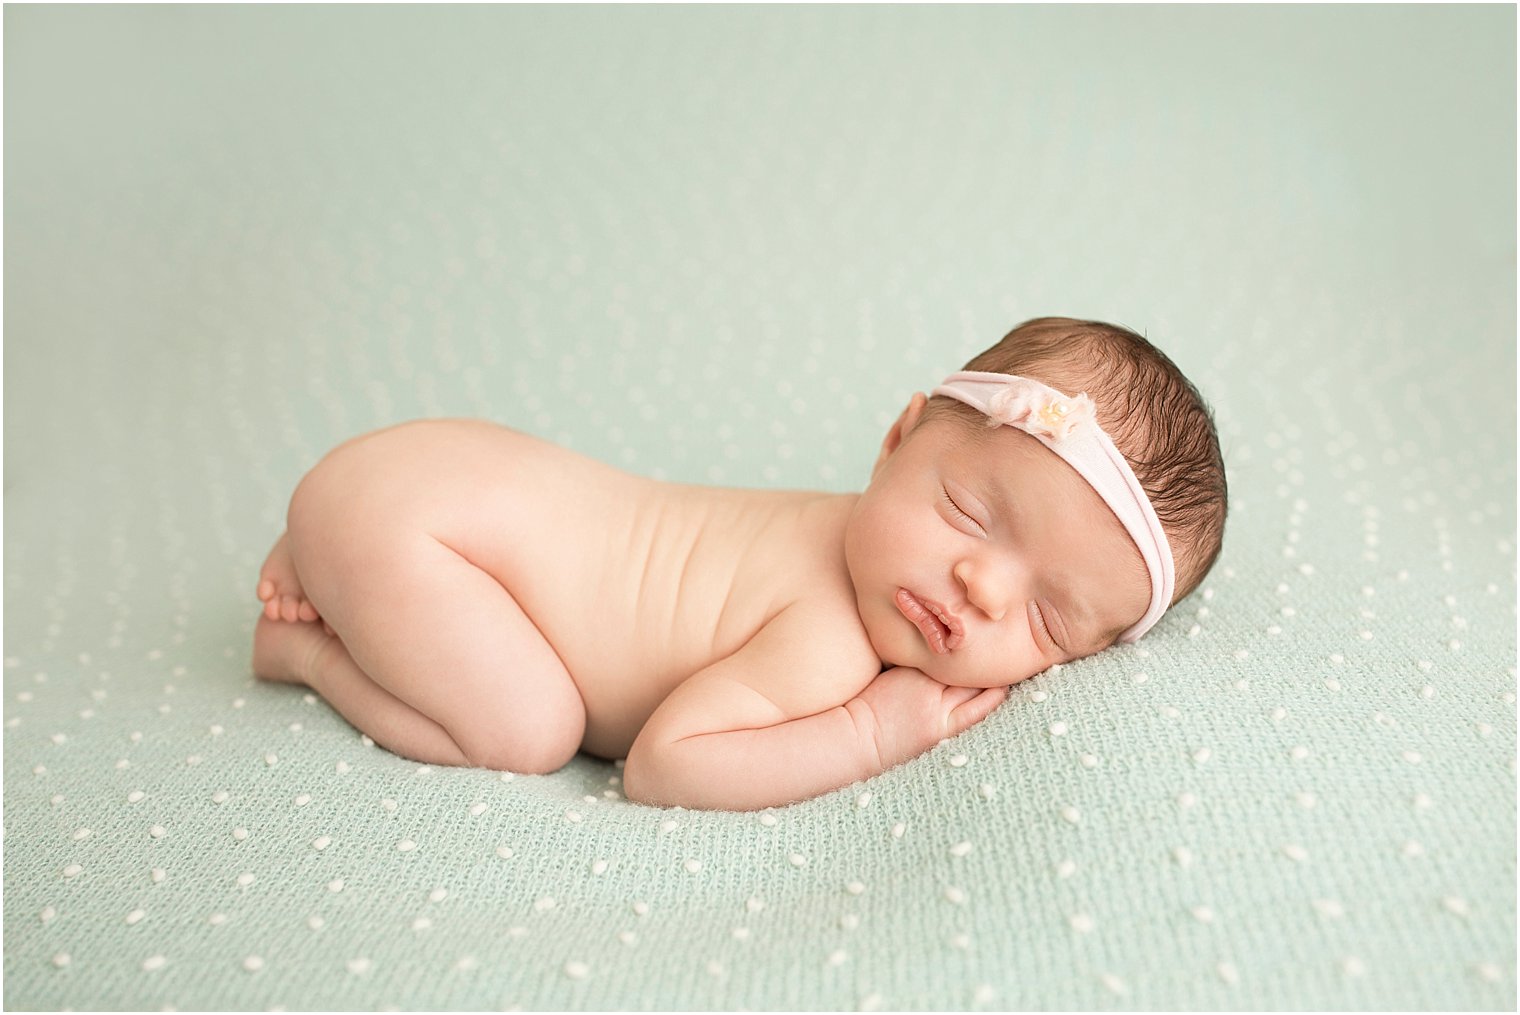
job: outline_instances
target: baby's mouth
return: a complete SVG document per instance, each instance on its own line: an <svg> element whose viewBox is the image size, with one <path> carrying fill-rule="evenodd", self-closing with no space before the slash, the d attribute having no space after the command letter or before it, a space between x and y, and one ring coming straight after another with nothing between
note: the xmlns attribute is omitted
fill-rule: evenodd
<svg viewBox="0 0 1520 1015"><path fill-rule="evenodd" d="M937 603L919 598L906 589L900 587L894 598L895 604L905 617L917 626L931 649L937 654L947 654L956 648L963 638L963 631L957 618Z"/></svg>

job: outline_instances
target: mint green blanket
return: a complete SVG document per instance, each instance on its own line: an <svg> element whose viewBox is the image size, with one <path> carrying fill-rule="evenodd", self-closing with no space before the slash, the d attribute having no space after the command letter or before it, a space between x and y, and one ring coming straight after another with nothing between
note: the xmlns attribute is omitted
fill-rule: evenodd
<svg viewBox="0 0 1520 1015"><path fill-rule="evenodd" d="M11 7L5 25L4 1002L9 1009L184 1009L1511 1009L1515 1007L1515 13L1512 7L1139 8ZM899 407L1023 319L1049 314L1110 319L1150 334L1216 405L1233 498L1225 551L1210 579L1143 641L1032 679L982 726L871 782L761 815L656 810L623 800L616 766L582 758L550 777L427 768L373 748L314 695L253 681L248 666L256 575L296 480L334 443L418 415L491 417L648 476L721 484L856 490Z"/></svg>

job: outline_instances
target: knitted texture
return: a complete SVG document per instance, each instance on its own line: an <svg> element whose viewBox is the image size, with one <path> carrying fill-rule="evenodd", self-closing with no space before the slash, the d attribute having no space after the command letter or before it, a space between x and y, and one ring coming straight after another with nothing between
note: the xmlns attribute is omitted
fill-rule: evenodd
<svg viewBox="0 0 1520 1015"><path fill-rule="evenodd" d="M10 7L6 9L4 997L9 1009L354 1009L1511 1009L1515 1007L1515 569L1514 9L1509 7L1144 8ZM258 569L301 474L344 438L419 415L489 417L653 478L728 485L857 490L901 407L1022 320L1050 313L1113 320L1149 334L1214 403L1230 473L1231 515L1218 567L1144 639L1028 680L981 726L872 781L760 815L656 810L623 800L617 766L582 757L549 777L420 766L374 747L305 689L256 683L248 668Z"/></svg>

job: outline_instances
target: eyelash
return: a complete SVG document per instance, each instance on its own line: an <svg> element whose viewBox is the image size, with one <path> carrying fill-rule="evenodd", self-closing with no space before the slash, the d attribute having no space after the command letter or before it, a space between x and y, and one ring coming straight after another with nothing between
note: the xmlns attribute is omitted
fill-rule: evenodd
<svg viewBox="0 0 1520 1015"><path fill-rule="evenodd" d="M1043 634L1046 639L1060 651L1065 651L1055 640L1044 619L1043 612L1040 608L1038 602L1032 602L1031 605L1038 630Z"/></svg>
<svg viewBox="0 0 1520 1015"><path fill-rule="evenodd" d="M981 525L958 505L944 487L942 487L942 496L944 500L956 514L976 527L979 532L985 531Z"/></svg>

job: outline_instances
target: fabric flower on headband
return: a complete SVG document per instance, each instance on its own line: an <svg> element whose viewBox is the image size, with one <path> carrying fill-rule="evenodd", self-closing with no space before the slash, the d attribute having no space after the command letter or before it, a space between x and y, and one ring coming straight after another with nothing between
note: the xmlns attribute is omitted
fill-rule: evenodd
<svg viewBox="0 0 1520 1015"><path fill-rule="evenodd" d="M990 397L987 413L989 425L1010 425L1032 434L1059 441L1064 440L1077 426L1093 420L1095 406L1085 392L1072 397L1062 396L1051 389L1024 382L1021 378L1007 385Z"/></svg>

